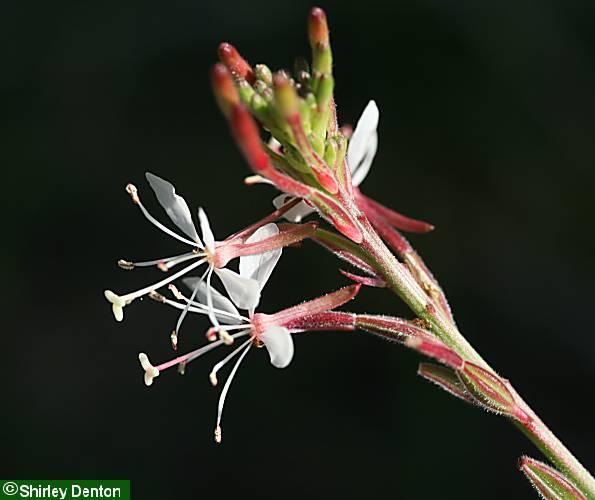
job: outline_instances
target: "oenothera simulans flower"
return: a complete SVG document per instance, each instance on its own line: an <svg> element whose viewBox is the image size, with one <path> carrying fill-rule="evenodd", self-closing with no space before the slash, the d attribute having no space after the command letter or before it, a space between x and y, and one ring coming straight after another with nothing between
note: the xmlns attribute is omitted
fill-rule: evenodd
<svg viewBox="0 0 595 500"><path fill-rule="evenodd" d="M273 220L277 219L284 213L284 209L279 210L255 224L221 241L216 241L206 214L202 208L198 210L198 216L202 240L192 219L190 210L185 200L177 194L172 184L148 172L146 176L158 200L171 220L183 234L171 230L152 216L142 203L136 186L129 184L127 190L133 201L149 221L168 235L189 246L189 251L179 255L142 262L119 261L119 265L125 269L133 269L137 267L157 266L164 271L168 271L182 263L192 262L179 271L156 283L130 293L119 295L109 290L105 290L105 296L112 305L113 312L117 321L123 320L123 308L134 300L148 294L205 265L208 266L202 277L210 284L213 272L217 275L232 299L241 308L250 309L258 302L260 291L256 280L244 277L232 270L226 268L227 264L232 260L243 255L259 254L297 243L310 235L315 230L315 224L308 224L285 226L283 230L260 241L246 242L247 238L259 228Z"/></svg>
<svg viewBox="0 0 595 500"><path fill-rule="evenodd" d="M174 290L174 294L181 303L161 296L153 297L164 303L177 308L191 307L191 312L202 312L206 306L213 325L207 332L207 338L211 343L193 351L156 366L150 363L146 354L140 353L139 359L145 372L145 384L151 385L160 372L175 365L185 367L190 362L215 348L225 344L234 345L236 338L249 337L212 367L208 377L214 386L218 383L217 373L230 361L237 358L220 394L215 431L215 440L221 442L221 422L225 401L232 381L241 363L252 346L266 348L272 365L277 368L286 368L291 362L294 355L294 346L291 334L305 331L324 330L353 330L355 326L355 315L348 313L337 313L332 311L353 298L359 292L359 285L351 285L318 298L272 314L261 313L250 311L247 317L240 314L229 300L216 290L209 290L209 285L188 277L184 283L191 289L201 289L200 301L207 297L205 302L197 302L181 294L178 290ZM279 254L270 253L254 257L242 257L240 263L240 274L254 277L262 289L279 258Z"/></svg>

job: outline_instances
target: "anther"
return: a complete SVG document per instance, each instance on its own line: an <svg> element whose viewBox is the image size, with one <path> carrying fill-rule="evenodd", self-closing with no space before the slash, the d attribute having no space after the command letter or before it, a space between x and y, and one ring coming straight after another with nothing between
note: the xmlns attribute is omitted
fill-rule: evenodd
<svg viewBox="0 0 595 500"><path fill-rule="evenodd" d="M126 185L126 190L131 197L133 202L136 204L140 204L140 200L138 195L138 191L136 187L132 184L130 183Z"/></svg>
<svg viewBox="0 0 595 500"><path fill-rule="evenodd" d="M166 298L162 295L159 293L155 291L151 291L148 295L151 299L156 301L159 302L164 303L166 302Z"/></svg>
<svg viewBox="0 0 595 500"><path fill-rule="evenodd" d="M133 262L122 259L120 259L117 264L118 264L119 267L125 270L130 270L134 269L135 266Z"/></svg>

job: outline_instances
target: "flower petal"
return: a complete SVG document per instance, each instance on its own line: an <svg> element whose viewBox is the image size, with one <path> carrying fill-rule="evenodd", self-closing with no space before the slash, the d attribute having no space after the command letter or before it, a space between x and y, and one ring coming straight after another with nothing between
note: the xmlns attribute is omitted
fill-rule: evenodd
<svg viewBox="0 0 595 500"><path fill-rule="evenodd" d="M282 248L260 254L245 256L240 256L239 271L242 277L255 279L259 285L259 290L262 290L280 258L282 253ZM279 234L279 229L276 224L270 223L261 227L252 234L246 241L246 243L251 243L260 241Z"/></svg>
<svg viewBox="0 0 595 500"><path fill-rule="evenodd" d="M238 308L246 310L251 310L255 309L259 302L260 298L260 293L259 284L255 279L243 277L231 270L223 268L221 269L215 269L215 272L221 280L229 296L233 302Z"/></svg>
<svg viewBox="0 0 595 500"><path fill-rule="evenodd" d="M287 220L294 223L299 223L305 217L317 211L312 207L302 200L299 204L287 211L283 216ZM273 199L273 205L278 209L294 198L286 194L281 194Z"/></svg>
<svg viewBox="0 0 595 500"><path fill-rule="evenodd" d="M237 309L230 300L213 287L211 287L211 296L213 308L230 313L232 315L239 316L239 313ZM203 305L207 305L207 285L205 281L200 281L200 278L196 277L189 278L185 278L181 281L193 292L198 282L198 288L195 300ZM228 324L234 324L238 321L227 315L220 314L214 313L214 314L221 323Z"/></svg>
<svg viewBox="0 0 595 500"><path fill-rule="evenodd" d="M349 143L347 154L347 160L352 176L352 182L354 186L358 186L365 178L369 171L377 149L378 142L377 129L379 118L379 111L375 103L372 99L366 107L359 120Z"/></svg>
<svg viewBox="0 0 595 500"><path fill-rule="evenodd" d="M280 326L272 326L267 329L258 337L265 345L269 354L271 363L274 366L278 368L284 368L288 366L292 360L294 353L294 344L290 333L288 329Z"/></svg>
<svg viewBox="0 0 595 500"><path fill-rule="evenodd" d="M189 208L184 198L176 194L174 186L167 181L147 171L146 178L153 190L159 202L175 225L180 229L194 241L196 241L202 248L202 243L199 237L193 222Z"/></svg>
<svg viewBox="0 0 595 500"><path fill-rule="evenodd" d="M200 206L198 213L201 230L202 236L206 247L209 252L213 253L215 250L215 240L213 232L212 232L208 218L204 210Z"/></svg>

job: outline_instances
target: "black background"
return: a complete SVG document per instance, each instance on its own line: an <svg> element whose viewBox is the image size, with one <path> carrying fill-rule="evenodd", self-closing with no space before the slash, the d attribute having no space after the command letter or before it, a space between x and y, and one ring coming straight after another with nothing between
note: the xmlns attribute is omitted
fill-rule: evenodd
<svg viewBox="0 0 595 500"><path fill-rule="evenodd" d="M146 224L123 190L128 181L136 182L153 212L162 216L142 177L147 169L171 180L192 207L204 206L220 239L268 211L273 191L266 186L244 187L241 178L249 173L211 96L208 75L219 41L231 41L252 62L267 62L272 68L291 67L294 56L308 54L305 23L309 2L162 2L56 2L14 2L3 7L2 142L4 262L2 448L4 477L75 478L130 478L136 499L237 498L535 498L516 466L517 456L540 454L505 421L462 404L415 376L418 355L363 334L313 333L296 337L296 359L286 371L271 368L263 351L251 352L233 384L226 409L223 444L217 447L212 438L218 392L209 386L207 375L217 354L193 363L183 378L166 372L148 390L135 356L145 350L157 363L170 357L169 334L177 314L148 300L128 307L124 324L116 324L102 295L104 287L125 293L162 276L156 271L123 272L114 265L117 258L152 258L174 253L181 247ZM435 223L435 233L410 238L446 288L462 332L508 378L587 466L594 469L592 400L595 371L593 301L594 261L595 6L589 1L378 1L325 3L332 29L340 120L354 123L370 97L381 109L379 153L363 191L403 212ZM346 284L333 258L307 241L301 250L287 249L262 298L262 310L271 312ZM350 309L407 315L406 308L385 291L365 289ZM196 318L187 324L181 348L199 346L206 323Z"/></svg>

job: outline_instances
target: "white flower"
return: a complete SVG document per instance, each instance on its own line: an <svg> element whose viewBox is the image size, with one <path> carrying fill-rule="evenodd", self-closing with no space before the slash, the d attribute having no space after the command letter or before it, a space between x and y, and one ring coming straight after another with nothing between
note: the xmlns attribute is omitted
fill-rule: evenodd
<svg viewBox="0 0 595 500"><path fill-rule="evenodd" d="M377 128L379 120L379 110L374 100L370 100L362 114L349 141L347 152L347 164L350 171L353 186L359 186L367 176L370 169L377 150L378 142ZM300 203L288 211L283 217L292 222L298 223L305 217L316 211L307 201L303 200ZM282 194L274 198L273 205L278 209L292 199L291 195Z"/></svg>
<svg viewBox="0 0 595 500"><path fill-rule="evenodd" d="M202 279L196 278L186 278L182 281L193 291L191 298L187 298L174 288L174 295L185 304L159 296L159 300L176 308L208 315L219 338L207 336L214 341L197 350L156 367L157 372L177 364L186 364L214 348L244 336L250 337L220 361L214 365L209 375L209 379L214 386L218 383L217 374L228 362L238 357L224 385L219 398L215 436L217 442L221 442L221 422L225 401L232 381L240 365L253 344L265 347L269 354L271 364L278 368L285 368L290 364L294 353L293 341L289 330L285 327L273 324L263 326L253 321L255 304L249 311L249 317L240 315L234 304L234 297L230 293L231 301ZM281 256L282 248L261 254L240 257L239 274L243 279L256 281L259 296ZM278 227L271 223L261 227L246 240L247 245L278 234ZM235 287L234 292L236 298L242 291ZM147 379L147 367L143 363L145 371L145 382Z"/></svg>
<svg viewBox="0 0 595 500"><path fill-rule="evenodd" d="M190 251L176 256L143 262L120 261L119 265L126 269L157 265L162 271L167 271L184 262L193 260L194 262L178 272L157 283L121 296L109 290L104 291L106 299L111 303L115 319L121 322L123 318L123 308L139 297L149 294L183 276L206 263L208 267L201 279L206 278L209 284L213 272L220 278L224 286L238 307L245 309L251 309L258 303L260 294L257 282L253 279L244 277L228 269L216 267L217 245L206 214L203 209L199 207L198 214L202 239L199 236L186 201L177 194L172 184L148 172L146 177L158 200L171 220L185 236L176 233L159 222L149 213L141 202L136 187L130 184L127 187L127 191L149 221L165 233L191 247ZM183 320L187 311L183 311L178 321L177 330Z"/></svg>

